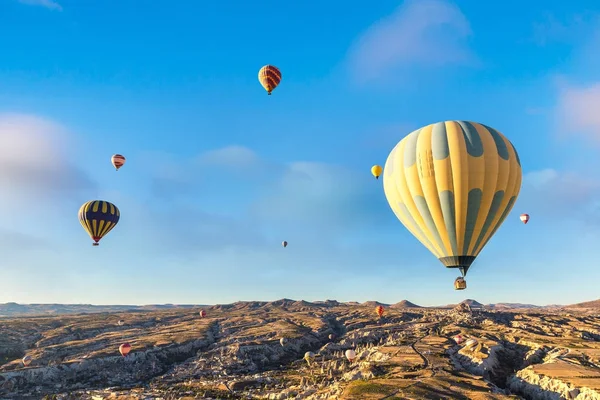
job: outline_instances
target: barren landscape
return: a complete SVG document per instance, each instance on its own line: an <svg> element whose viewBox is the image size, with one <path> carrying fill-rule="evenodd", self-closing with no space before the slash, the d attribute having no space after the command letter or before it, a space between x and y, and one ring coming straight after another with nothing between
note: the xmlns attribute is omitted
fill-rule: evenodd
<svg viewBox="0 0 600 400"><path fill-rule="evenodd" d="M141 310L70 315L7 317L0 319L0 397L4 399L79 398L88 399L120 398L141 399L370 399L600 399L600 313L598 301L567 307L539 307L510 304L482 305L472 300L453 306L434 308L419 307L407 301L385 307L385 314L380 319L373 310L380 303L305 302L284 299L272 302L240 302L227 305L203 306L207 316L200 317L201 307L156 306ZM133 349L127 357L119 355L119 345L129 342ZM343 354L348 348L356 351L357 359L350 363ZM316 355L309 363L302 358L309 350ZM25 367L21 359L28 354L32 363ZM455 335L461 335L464 341L457 345Z"/></svg>

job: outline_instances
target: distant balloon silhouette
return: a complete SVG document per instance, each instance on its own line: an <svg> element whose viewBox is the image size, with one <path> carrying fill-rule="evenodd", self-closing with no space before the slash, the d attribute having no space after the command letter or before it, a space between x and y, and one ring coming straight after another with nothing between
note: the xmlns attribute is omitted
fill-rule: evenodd
<svg viewBox="0 0 600 400"><path fill-rule="evenodd" d="M26 355L22 360L22 362L24 366L28 366L30 365L32 361L32 357L28 355Z"/></svg>

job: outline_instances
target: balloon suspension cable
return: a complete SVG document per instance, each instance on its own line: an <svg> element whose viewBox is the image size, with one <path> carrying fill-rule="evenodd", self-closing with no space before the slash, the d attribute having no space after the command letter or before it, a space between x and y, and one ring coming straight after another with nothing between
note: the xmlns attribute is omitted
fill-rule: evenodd
<svg viewBox="0 0 600 400"><path fill-rule="evenodd" d="M465 277L468 270L468 267L464 268L466 267L459 267L459 269L463 278Z"/></svg>

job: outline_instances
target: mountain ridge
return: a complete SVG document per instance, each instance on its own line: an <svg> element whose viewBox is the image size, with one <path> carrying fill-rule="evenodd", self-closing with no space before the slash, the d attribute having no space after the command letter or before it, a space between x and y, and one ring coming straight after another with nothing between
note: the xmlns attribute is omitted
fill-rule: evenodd
<svg viewBox="0 0 600 400"><path fill-rule="evenodd" d="M600 299L568 305L559 305L555 304L543 306L531 304L517 303L498 303L484 304L472 299L466 299L459 303L440 306L420 306L406 299L393 304L388 304L375 301L367 301L362 303L351 301L341 303L335 300L315 301L296 300L284 298L279 300L269 301L239 301L234 303L209 305L204 304L175 304L171 303L142 305L105 305L83 304L41 303L22 304L14 302L0 303L0 317L19 317L48 316L74 314L150 311L183 308L205 308L226 309L255 309L263 307L278 307L297 306L310 307L326 305L331 306L343 304L374 307L378 305L394 308L453 308L460 304L467 304L474 308L482 308L496 310L566 308L600 308Z"/></svg>

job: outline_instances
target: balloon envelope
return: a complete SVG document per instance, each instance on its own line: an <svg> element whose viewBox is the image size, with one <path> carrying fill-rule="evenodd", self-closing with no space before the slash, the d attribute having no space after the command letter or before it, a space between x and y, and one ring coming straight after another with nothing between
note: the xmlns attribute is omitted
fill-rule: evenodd
<svg viewBox="0 0 600 400"><path fill-rule="evenodd" d="M23 365L26 366L30 365L31 361L32 361L32 357L28 355L26 355L22 360Z"/></svg>
<svg viewBox="0 0 600 400"><path fill-rule="evenodd" d="M282 244L282 245L284 248L287 247L288 243L287 241L283 241Z"/></svg>
<svg viewBox="0 0 600 400"><path fill-rule="evenodd" d="M126 343L122 344L121 344L119 348L119 352L120 352L122 356L126 356L130 353L131 349L131 348L130 344Z"/></svg>
<svg viewBox="0 0 600 400"><path fill-rule="evenodd" d="M258 77L259 81L263 87L268 93L270 95L273 90L278 86L281 81L282 77L280 70L276 67L272 65L265 65L259 70Z"/></svg>
<svg viewBox="0 0 600 400"><path fill-rule="evenodd" d="M109 202L100 200L96 200L87 202L81 206L78 215L80 223L95 243L96 246L100 240L116 226L120 218L120 213L117 207L113 204Z"/></svg>
<svg viewBox="0 0 600 400"><path fill-rule="evenodd" d="M380 305L378 305L375 309L375 311L379 317L382 317L384 313L384 307Z"/></svg>
<svg viewBox="0 0 600 400"><path fill-rule="evenodd" d="M111 157L111 162L115 168L117 170L118 170L124 165L126 161L125 157L119 154L116 154Z"/></svg>
<svg viewBox="0 0 600 400"><path fill-rule="evenodd" d="M382 167L378 165L374 165L373 167L372 165L371 172L372 174L377 180L383 171L383 169Z"/></svg>
<svg viewBox="0 0 600 400"><path fill-rule="evenodd" d="M495 129L478 123L463 121L445 121L426 126L411 133L399 142L390 153L384 168L384 191L389 204L397 217L408 230L448 268L459 268L463 277L477 256L505 219L512 208L520 192L522 173L519 157L512 143Z"/></svg>
<svg viewBox="0 0 600 400"><path fill-rule="evenodd" d="M520 216L520 220L525 224L527 224L530 218L528 214L521 214Z"/></svg>
<svg viewBox="0 0 600 400"><path fill-rule="evenodd" d="M354 350L350 349L348 350L346 350L345 355L347 359L351 362L352 362L355 360L356 356L356 354Z"/></svg>

